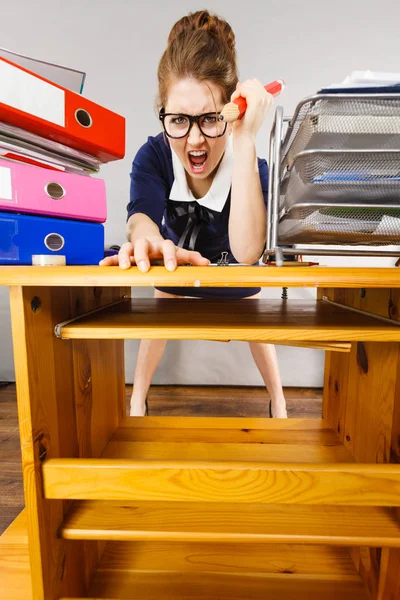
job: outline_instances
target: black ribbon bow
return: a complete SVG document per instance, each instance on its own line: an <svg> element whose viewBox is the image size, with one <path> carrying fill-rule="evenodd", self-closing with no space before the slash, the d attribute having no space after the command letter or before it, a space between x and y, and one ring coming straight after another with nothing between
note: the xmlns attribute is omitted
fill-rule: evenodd
<svg viewBox="0 0 400 600"><path fill-rule="evenodd" d="M210 210L195 201L193 202L187 202L177 205L174 203L169 204L168 211L169 216L175 218L187 215L188 219L185 229L181 236L177 245L180 247L184 247L189 250L194 250L197 238L203 223L210 224L214 222L214 216ZM189 236L189 241L188 246L184 246L185 242Z"/></svg>

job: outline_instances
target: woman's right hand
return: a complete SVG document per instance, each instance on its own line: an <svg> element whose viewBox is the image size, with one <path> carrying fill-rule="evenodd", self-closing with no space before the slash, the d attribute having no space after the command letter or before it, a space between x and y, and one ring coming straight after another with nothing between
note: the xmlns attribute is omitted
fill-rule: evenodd
<svg viewBox="0 0 400 600"><path fill-rule="evenodd" d="M146 238L138 238L133 245L131 242L127 242L122 245L119 251L118 255L107 257L99 262L100 266L119 266L123 269L127 269L136 264L141 271L145 273L149 270L151 262L161 259L166 267L169 271L174 271L178 265L186 264L190 264L198 266L206 266L211 262L196 251L191 251L178 247L170 240L159 239L155 240L150 240Z"/></svg>

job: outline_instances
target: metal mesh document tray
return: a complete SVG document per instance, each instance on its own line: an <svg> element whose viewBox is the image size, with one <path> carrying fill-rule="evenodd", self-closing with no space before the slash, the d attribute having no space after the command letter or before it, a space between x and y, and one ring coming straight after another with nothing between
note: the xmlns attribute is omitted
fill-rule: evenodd
<svg viewBox="0 0 400 600"><path fill-rule="evenodd" d="M400 243L400 211L392 210L332 207L314 207L311 213L309 208L297 211L297 218L288 218L281 222L279 228L279 239L280 243L297 244L313 244L372 245L376 246L387 245L395 245Z"/></svg>
<svg viewBox="0 0 400 600"><path fill-rule="evenodd" d="M268 248L281 244L310 244L367 245L376 246L400 244L400 94L320 94L307 99L298 105L294 116L288 124L286 135L282 136L282 111L277 110L271 141L271 153L270 160L273 180L270 189L272 197Z"/></svg>
<svg viewBox="0 0 400 600"><path fill-rule="evenodd" d="M302 101L298 106L293 117L289 123L285 137L283 141L281 157L283 166L289 161L293 161L293 157L310 147L342 150L347 149L400 149L400 93L398 94L318 94Z"/></svg>

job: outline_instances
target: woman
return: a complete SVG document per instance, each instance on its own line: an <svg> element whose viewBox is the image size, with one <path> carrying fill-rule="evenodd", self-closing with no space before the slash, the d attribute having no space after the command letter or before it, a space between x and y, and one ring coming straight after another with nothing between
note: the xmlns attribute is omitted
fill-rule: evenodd
<svg viewBox="0 0 400 600"><path fill-rule="evenodd" d="M99 264L128 268L135 263L141 271L147 272L152 258L162 258L167 269L173 272L178 264L206 265L218 261L225 251L229 261L252 264L257 262L262 252L265 239L268 168L265 160L257 159L255 143L256 135L273 100L258 80L252 79L238 84L234 34L228 23L206 11L198 11L179 20L170 31L167 48L161 59L158 70L159 93L158 106L163 132L147 141L138 152L133 162L131 177L131 197L128 206L127 236L129 241L122 246L118 256L106 258ZM162 356L166 340L143 340L140 345L131 401L131 415L147 414L146 397L153 375ZM250 350L271 396L270 411L274 417L287 417L275 348L268 344L249 342ZM260 298L260 288L155 288L155 298L177 298L185 296L231 298ZM246 97L247 109L243 119L229 126L218 118L218 114L227 102L240 96Z"/></svg>

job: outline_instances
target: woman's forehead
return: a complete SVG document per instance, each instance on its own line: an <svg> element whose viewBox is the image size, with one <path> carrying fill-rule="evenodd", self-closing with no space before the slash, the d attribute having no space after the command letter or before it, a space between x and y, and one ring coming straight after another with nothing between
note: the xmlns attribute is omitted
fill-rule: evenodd
<svg viewBox="0 0 400 600"><path fill-rule="evenodd" d="M191 114L200 114L217 110L221 110L223 104L221 87L214 83L209 81L200 81L190 78L183 79L175 79L170 82L168 89L167 103L165 108L167 112L175 112Z"/></svg>

